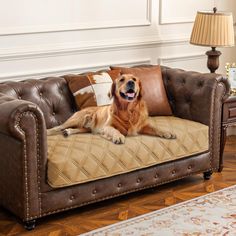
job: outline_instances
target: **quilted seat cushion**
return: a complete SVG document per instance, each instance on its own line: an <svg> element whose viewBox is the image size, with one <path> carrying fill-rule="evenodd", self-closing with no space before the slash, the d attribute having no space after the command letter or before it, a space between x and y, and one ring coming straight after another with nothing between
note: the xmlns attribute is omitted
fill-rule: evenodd
<svg viewBox="0 0 236 236"><path fill-rule="evenodd" d="M144 135L140 135L126 138L125 144L121 145L117 145L100 137L101 136L90 134L82 134L72 135L65 139L62 135L48 136L48 182L53 188L63 187L95 180L133 171L139 169L151 166L165 162L171 161L207 151L209 146L208 137L208 126L195 122L171 116L162 116L149 118L161 129L172 132L177 135L177 139L171 140Z"/></svg>

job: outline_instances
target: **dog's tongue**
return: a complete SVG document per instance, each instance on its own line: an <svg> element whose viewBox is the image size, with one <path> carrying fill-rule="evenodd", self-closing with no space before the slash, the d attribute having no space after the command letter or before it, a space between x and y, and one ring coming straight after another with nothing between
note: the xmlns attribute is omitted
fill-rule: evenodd
<svg viewBox="0 0 236 236"><path fill-rule="evenodd" d="M135 94L136 93L127 93L126 95L130 98L134 98Z"/></svg>

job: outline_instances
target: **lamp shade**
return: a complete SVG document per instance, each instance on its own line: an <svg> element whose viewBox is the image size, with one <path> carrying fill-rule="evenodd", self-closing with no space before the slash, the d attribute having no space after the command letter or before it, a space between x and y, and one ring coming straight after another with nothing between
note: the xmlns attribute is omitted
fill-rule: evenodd
<svg viewBox="0 0 236 236"><path fill-rule="evenodd" d="M192 44L204 46L217 47L221 47L234 46L234 37L233 18L232 13L226 12L197 12L196 18L194 24L190 40L191 45Z"/></svg>

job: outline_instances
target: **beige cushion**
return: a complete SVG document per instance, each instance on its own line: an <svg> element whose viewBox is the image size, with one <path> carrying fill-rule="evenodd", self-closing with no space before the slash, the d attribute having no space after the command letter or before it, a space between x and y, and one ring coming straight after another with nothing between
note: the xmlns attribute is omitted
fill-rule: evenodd
<svg viewBox="0 0 236 236"><path fill-rule="evenodd" d="M90 134L84 134L72 135L65 139L62 135L48 136L48 183L53 187L63 187L95 180L133 171L139 169L165 162L204 152L208 150L208 126L195 122L170 116L162 117L151 117L152 120L160 129L172 132L177 135L177 139L171 140L143 135L139 135L134 137L127 137L124 145L117 145L100 137L101 136Z"/></svg>

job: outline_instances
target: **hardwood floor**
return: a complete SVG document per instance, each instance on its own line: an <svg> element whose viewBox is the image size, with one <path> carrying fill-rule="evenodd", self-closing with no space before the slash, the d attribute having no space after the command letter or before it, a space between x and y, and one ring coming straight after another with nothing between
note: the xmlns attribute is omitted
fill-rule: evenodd
<svg viewBox="0 0 236 236"><path fill-rule="evenodd" d="M214 173L210 181L204 181L202 175L198 175L155 188L136 193L131 194L121 197L81 208L67 212L58 214L39 220L35 230L27 232L17 220L16 218L6 211L0 208L0 236L5 235L18 235L51 236L78 235L85 232L130 218L152 211L203 195L207 193L227 187L236 184L236 136L227 137L227 140L224 155L224 168L222 173Z"/></svg>

